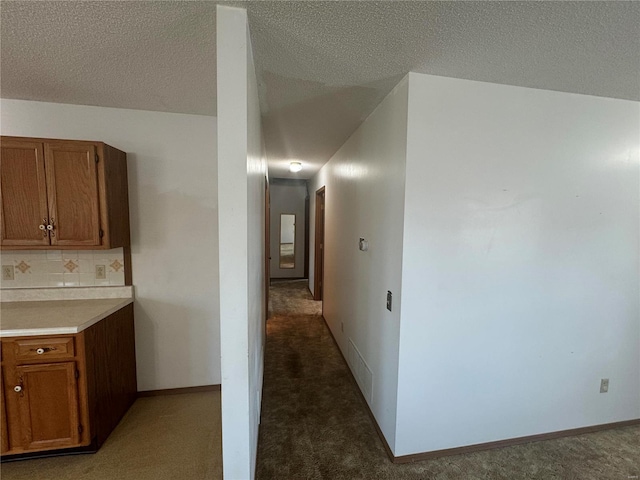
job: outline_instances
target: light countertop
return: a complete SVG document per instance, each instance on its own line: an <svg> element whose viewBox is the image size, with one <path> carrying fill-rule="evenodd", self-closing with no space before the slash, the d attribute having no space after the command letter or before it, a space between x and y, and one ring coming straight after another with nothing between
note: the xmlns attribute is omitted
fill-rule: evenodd
<svg viewBox="0 0 640 480"><path fill-rule="evenodd" d="M70 334L79 333L94 324L134 301L133 294L127 297L111 298L91 298L68 300L13 301L9 302L4 301L0 303L0 337Z"/></svg>

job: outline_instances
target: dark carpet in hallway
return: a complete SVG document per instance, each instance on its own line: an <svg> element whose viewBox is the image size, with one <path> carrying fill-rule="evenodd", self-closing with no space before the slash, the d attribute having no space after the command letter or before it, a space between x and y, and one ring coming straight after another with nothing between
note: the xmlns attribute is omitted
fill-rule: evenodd
<svg viewBox="0 0 640 480"><path fill-rule="evenodd" d="M640 427L628 427L591 434L546 441L402 465L391 464L344 361L321 316L320 302L313 302L305 281L276 283L271 288L270 318L267 324L267 334L263 402L259 441L257 472L258 480L316 479L331 480L363 479L368 480L436 479L441 480L477 479L604 480L626 480L640 474Z"/></svg>

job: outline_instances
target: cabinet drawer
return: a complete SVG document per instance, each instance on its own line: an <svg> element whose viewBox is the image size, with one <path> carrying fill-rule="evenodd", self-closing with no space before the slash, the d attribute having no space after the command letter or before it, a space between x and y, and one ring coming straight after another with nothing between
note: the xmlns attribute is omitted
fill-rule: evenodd
<svg viewBox="0 0 640 480"><path fill-rule="evenodd" d="M74 337L63 337L61 338L27 339L15 340L15 357L18 362L22 363L34 360L46 359L49 361L59 359L67 359L75 357Z"/></svg>

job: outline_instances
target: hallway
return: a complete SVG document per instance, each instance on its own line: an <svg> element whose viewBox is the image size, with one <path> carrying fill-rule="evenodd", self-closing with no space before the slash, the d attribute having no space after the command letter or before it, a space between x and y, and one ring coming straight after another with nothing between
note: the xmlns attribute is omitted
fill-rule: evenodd
<svg viewBox="0 0 640 480"><path fill-rule="evenodd" d="M391 464L345 363L321 315L321 302L313 301L305 281L289 281L272 284L270 295L270 318L267 323L263 400L257 463L257 480L339 480L498 479L583 480L632 478L640 473L637 454L640 443L640 427L630 427L590 434L442 458L410 464Z"/></svg>

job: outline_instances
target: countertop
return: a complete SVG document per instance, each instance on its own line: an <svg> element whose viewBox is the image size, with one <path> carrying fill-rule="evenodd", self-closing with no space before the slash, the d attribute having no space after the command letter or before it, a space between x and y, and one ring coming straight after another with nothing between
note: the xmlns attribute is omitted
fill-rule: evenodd
<svg viewBox="0 0 640 480"><path fill-rule="evenodd" d="M127 305L134 302L132 289L129 297L109 298L89 298L68 300L4 301L0 303L0 337L28 336L64 334L74 334L82 331Z"/></svg>

